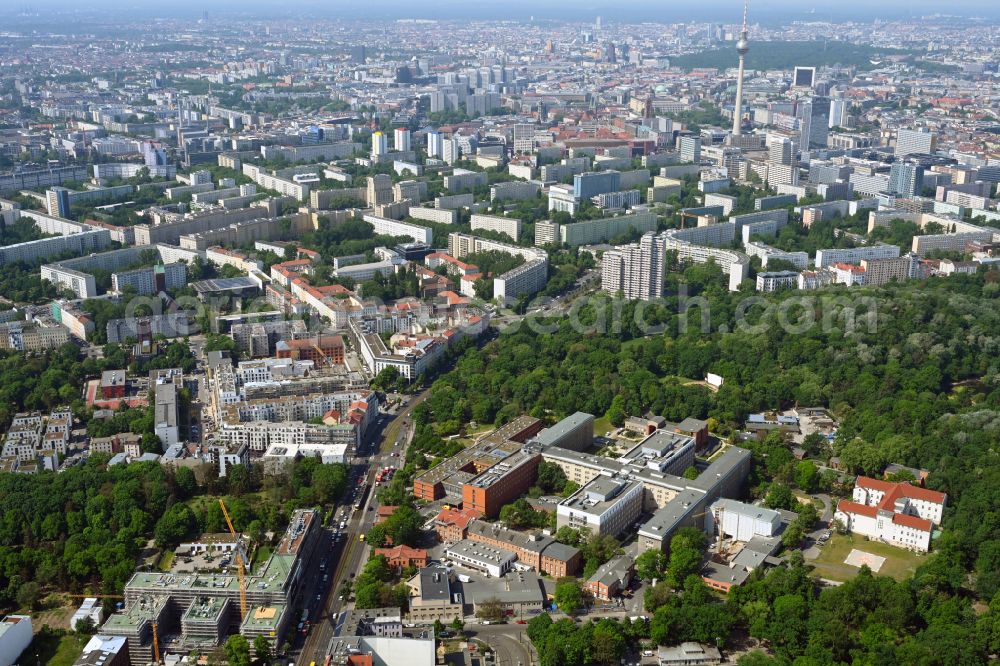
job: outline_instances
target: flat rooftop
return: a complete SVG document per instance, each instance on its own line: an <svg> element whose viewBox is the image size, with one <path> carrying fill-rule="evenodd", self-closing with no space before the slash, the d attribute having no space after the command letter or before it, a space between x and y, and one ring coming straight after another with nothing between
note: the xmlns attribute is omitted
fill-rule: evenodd
<svg viewBox="0 0 1000 666"><path fill-rule="evenodd" d="M420 584L420 598L425 601L432 600L438 600L451 601L449 572L445 567L435 566L422 568L418 573Z"/></svg>
<svg viewBox="0 0 1000 666"><path fill-rule="evenodd" d="M227 278L211 279L190 283L190 285L198 294L207 293L213 293L229 291L239 291L249 289L258 288L258 283L249 277L236 277L232 278Z"/></svg>
<svg viewBox="0 0 1000 666"><path fill-rule="evenodd" d="M465 558L473 564L478 564L482 566L498 564L502 562L517 560L517 556L515 552L502 548L498 548L479 542L466 539L458 542L447 548L446 554L450 556L460 556Z"/></svg>
<svg viewBox="0 0 1000 666"><path fill-rule="evenodd" d="M255 630L265 632L276 631L282 618L286 614L287 606L284 604L271 604L264 606L253 606L249 608L246 617L243 621L242 625L243 629Z"/></svg>
<svg viewBox="0 0 1000 666"><path fill-rule="evenodd" d="M615 478L601 474L592 480L560 503L560 505L576 511L598 516L602 515L613 507L625 496L637 486L642 487L642 482L633 479Z"/></svg>
<svg viewBox="0 0 1000 666"><path fill-rule="evenodd" d="M492 466L481 474L469 481L469 485L480 488L487 488L495 484L524 465L530 462L536 454L519 451Z"/></svg>
<svg viewBox="0 0 1000 666"><path fill-rule="evenodd" d="M183 614L182 619L183 622L205 622L214 624L218 622L220 616L230 601L226 598L214 597L199 597L194 602Z"/></svg>

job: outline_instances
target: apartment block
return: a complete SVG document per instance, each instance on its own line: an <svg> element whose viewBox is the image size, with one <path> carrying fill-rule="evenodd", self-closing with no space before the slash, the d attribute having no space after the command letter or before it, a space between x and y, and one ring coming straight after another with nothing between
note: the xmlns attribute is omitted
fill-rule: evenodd
<svg viewBox="0 0 1000 666"><path fill-rule="evenodd" d="M601 277L602 290L613 295L619 293L629 300L653 300L662 296L663 291L664 258L663 243L652 233L645 233L639 242L606 251L603 255Z"/></svg>
<svg viewBox="0 0 1000 666"><path fill-rule="evenodd" d="M472 214L470 221L472 230L487 230L505 234L510 237L513 241L517 242L520 238L522 223L520 219L489 215Z"/></svg>

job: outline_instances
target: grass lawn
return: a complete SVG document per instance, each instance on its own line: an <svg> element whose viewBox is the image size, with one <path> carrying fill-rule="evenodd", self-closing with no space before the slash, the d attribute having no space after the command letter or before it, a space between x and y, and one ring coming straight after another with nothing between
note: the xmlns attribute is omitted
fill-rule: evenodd
<svg viewBox="0 0 1000 666"><path fill-rule="evenodd" d="M615 428L605 416L598 417L600 418L595 418L594 425L594 433L598 436L604 436L604 433L614 430Z"/></svg>
<svg viewBox="0 0 1000 666"><path fill-rule="evenodd" d="M256 551L254 555L254 565L255 569L259 569L268 559L274 550L271 545L264 543Z"/></svg>
<svg viewBox="0 0 1000 666"><path fill-rule="evenodd" d="M22 663L35 663L35 658L37 654L37 662L49 666L71 666L80 655L85 644L89 640L88 636L62 630L53 630L46 626L35 634L32 642L23 652Z"/></svg>
<svg viewBox="0 0 1000 666"><path fill-rule="evenodd" d="M84 646L90 638L73 633L65 635L60 639L57 649L55 653L48 662L48 666L71 666L80 655Z"/></svg>
<svg viewBox="0 0 1000 666"><path fill-rule="evenodd" d="M853 548L887 558L877 574L890 576L900 581L911 574L921 562L928 556L878 542L868 540L863 537L852 535L842 535L834 533L826 545L820 547L820 555L814 560L806 562L815 566L815 574L823 578L839 581L845 581L855 576L860 569L843 563Z"/></svg>
<svg viewBox="0 0 1000 666"><path fill-rule="evenodd" d="M175 552L171 550L166 550L162 555L159 561L158 566L159 570L163 572L169 572L175 558Z"/></svg>

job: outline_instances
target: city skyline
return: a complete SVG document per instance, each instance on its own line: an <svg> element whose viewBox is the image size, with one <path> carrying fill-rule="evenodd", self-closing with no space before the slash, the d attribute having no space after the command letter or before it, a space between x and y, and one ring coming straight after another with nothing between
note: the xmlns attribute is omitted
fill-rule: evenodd
<svg viewBox="0 0 1000 666"><path fill-rule="evenodd" d="M83 7L72 0L36 0L12 4L0 10L0 15L17 15L26 9L36 12L53 10L81 15L114 10L125 16L200 16L205 11L215 15L236 14L278 18L299 12L306 12L327 18L340 17L352 19L375 18L429 18L442 20L450 18L488 19L566 21L566 13L561 3L546 1L510 0L502 6L463 3L452 0L429 0L417 6L397 0L373 0L369 2L338 4L334 7L320 0L293 0L276 9L273 4L259 0L221 0L208 7L193 0L179 0L168 6L152 6L132 0L93 0ZM796 2L766 2L754 7L755 21L768 24L791 20L827 20L831 21L916 18L930 16L1000 17L1000 5L988 0L957 0L944 7L930 0L892 0L874 5L858 0L849 0L833 5L821 2L808 7ZM740 0L723 0L710 6L668 7L652 0L639 0L631 5L628 19L618 15L620 6L600 0L573 8L578 21L593 21L598 15L608 24L653 20L662 22L702 20L732 22L742 9Z"/></svg>

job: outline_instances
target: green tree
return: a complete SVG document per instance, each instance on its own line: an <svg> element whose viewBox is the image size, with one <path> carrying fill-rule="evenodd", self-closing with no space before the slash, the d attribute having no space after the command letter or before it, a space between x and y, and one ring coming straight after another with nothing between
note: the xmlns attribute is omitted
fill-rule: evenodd
<svg viewBox="0 0 1000 666"><path fill-rule="evenodd" d="M421 536L421 529L424 519L416 509L408 505L401 505L381 524L385 531L386 536L390 538L394 545L404 545L413 546L417 545Z"/></svg>
<svg viewBox="0 0 1000 666"><path fill-rule="evenodd" d="M519 529L531 527L545 527L548 522L548 515L544 512L536 511L525 498L520 498L512 503L503 506L499 516L500 520L512 529Z"/></svg>
<svg viewBox="0 0 1000 666"><path fill-rule="evenodd" d="M670 544L670 554L666 574L666 581L675 589L681 588L684 584L686 579L700 570L703 552L705 548L705 534L696 528L685 527L679 530L672 538Z"/></svg>
<svg viewBox="0 0 1000 666"><path fill-rule="evenodd" d="M224 649L229 666L249 666L251 661L250 656L250 646L246 637L238 634L230 635L225 644Z"/></svg>
<svg viewBox="0 0 1000 666"><path fill-rule="evenodd" d="M624 423L626 415L624 397L620 395L616 395L612 400L610 405L605 413L605 417L613 426L621 427Z"/></svg>
<svg viewBox="0 0 1000 666"><path fill-rule="evenodd" d="M23 608L29 610L36 610L41 597L41 586L36 581L28 581L21 584L17 591L16 598L18 605Z"/></svg>
<svg viewBox="0 0 1000 666"><path fill-rule="evenodd" d="M810 493L816 491L819 485L820 476L819 471L815 464L810 461L802 461L797 464L795 474L795 482L797 486L806 492Z"/></svg>
<svg viewBox="0 0 1000 666"><path fill-rule="evenodd" d="M666 581L662 581L653 586L646 586L644 594L644 609L649 612L654 612L669 601L673 595L673 587Z"/></svg>
<svg viewBox="0 0 1000 666"><path fill-rule="evenodd" d="M775 482L771 484L765 499L765 505L771 509L777 509L796 510L798 507L798 503L789 487L782 483Z"/></svg>
<svg viewBox="0 0 1000 666"><path fill-rule="evenodd" d="M594 624L590 652L595 663L611 666L619 663L626 650L626 640L622 633L620 626L617 622L604 618Z"/></svg>
<svg viewBox="0 0 1000 666"><path fill-rule="evenodd" d="M486 599L482 604L477 604L476 617L480 619L492 622L500 622L504 617L504 609L502 603L495 597Z"/></svg>
<svg viewBox="0 0 1000 666"><path fill-rule="evenodd" d="M557 580L555 588L555 602L560 611L569 615L575 615L584 607L584 599L583 592L578 579L571 577L564 577Z"/></svg>
<svg viewBox="0 0 1000 666"><path fill-rule="evenodd" d="M638 576L644 580L649 581L662 578L667 565L667 557L662 551L655 549L651 549L645 551L638 556L635 561L635 570Z"/></svg>
<svg viewBox="0 0 1000 666"><path fill-rule="evenodd" d="M543 461L539 464L537 473L538 477L537 484L545 493L562 493L567 483L567 479L563 470L559 465Z"/></svg>
<svg viewBox="0 0 1000 666"><path fill-rule="evenodd" d="M265 636L259 635L254 638L253 647L254 653L258 661L263 663L267 663L271 661L273 657L271 645Z"/></svg>
<svg viewBox="0 0 1000 666"><path fill-rule="evenodd" d="M157 522L154 531L155 541L160 548L165 547L176 546L183 539L193 534L197 529L197 520L190 508L183 504L173 504Z"/></svg>

